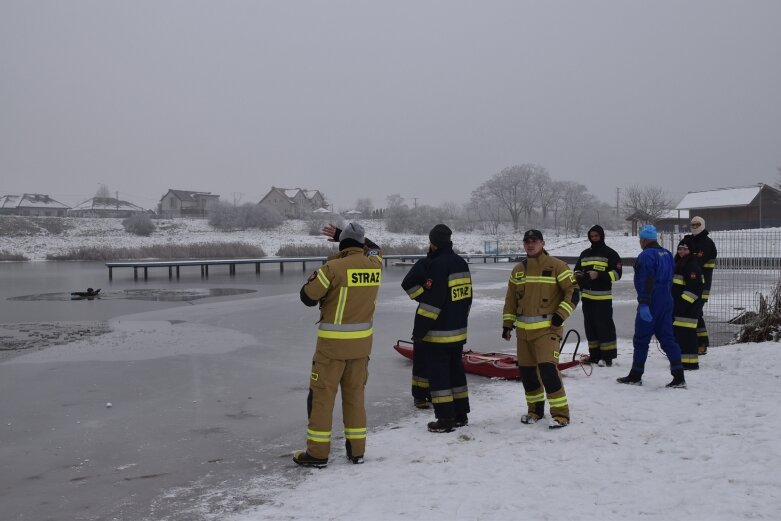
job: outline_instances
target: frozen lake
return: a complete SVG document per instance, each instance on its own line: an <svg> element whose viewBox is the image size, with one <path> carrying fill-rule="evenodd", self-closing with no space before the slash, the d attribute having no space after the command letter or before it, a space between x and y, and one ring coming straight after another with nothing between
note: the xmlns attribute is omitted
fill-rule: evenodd
<svg viewBox="0 0 781 521"><path fill-rule="evenodd" d="M257 275L250 269L233 277L215 271L207 281L195 270L182 272L181 279L170 281L164 273L139 282L117 274L109 285L107 269L101 263L4 263L0 265L0 310L3 323L47 323L27 328L55 330L69 324L89 329L104 324L113 331L44 349L39 346L0 361L0 421L0 505L4 519L200 519L207 513L230 512L253 504L253 498L242 492L248 481L263 476L300 473L290 460L291 451L304 447L309 367L314 350L316 310L301 305L297 293L311 270L269 268ZM415 307L399 287L407 268L390 266L385 271L375 321L375 335L367 393L370 432L413 412L409 395L410 364L391 349L397 338L408 339ZM475 289L468 347L476 350L515 352L515 344L500 340L500 315L511 264L471 264ZM630 269L616 286L616 321L619 337L630 338L635 305ZM69 301L67 293L89 287L102 287L101 300ZM578 310L565 326L582 331L582 315ZM332 446L332 458L342 457L342 442L337 437ZM336 410L333 432L338 433L342 417ZM216 294L247 290L244 294L212 296ZM470 377L470 385L481 385L480 377ZM367 463L371 463L371 434L367 451ZM632 353L618 353L628 360Z"/></svg>

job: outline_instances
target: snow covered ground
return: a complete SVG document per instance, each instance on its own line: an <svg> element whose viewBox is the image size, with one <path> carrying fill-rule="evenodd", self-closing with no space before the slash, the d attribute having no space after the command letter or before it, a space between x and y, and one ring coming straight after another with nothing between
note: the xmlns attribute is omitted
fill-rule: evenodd
<svg viewBox="0 0 781 521"><path fill-rule="evenodd" d="M613 368L596 368L589 378L577 367L564 372L573 421L566 429L550 430L544 421L532 426L520 424L523 391L520 383L496 380L472 389L470 424L450 434L431 434L425 429L433 414L422 411L411 418L369 433L365 465L352 465L344 458L341 440L334 441L327 469L299 469L306 479L298 483L277 476L252 483L247 491L265 504L234 517L232 521L373 519L484 520L642 519L671 521L685 520L777 519L781 508L781 421L777 404L781 399L781 345L775 343L735 345L711 349L698 372L687 372L688 390L663 388L670 378L666 358L659 350L651 350L643 387L619 385L614 379L625 374L631 364L631 344L619 344L620 356Z"/></svg>
<svg viewBox="0 0 781 521"><path fill-rule="evenodd" d="M44 234L28 236L4 237L0 238L0 249L23 255L31 260L44 260L47 254L59 254L80 246L114 247L118 244L128 248L166 244L186 244L204 242L242 242L259 246L270 256L274 256L281 246L289 244L294 245L321 244L326 238L308 234L308 222L300 220L288 220L274 230L250 230L230 232L215 231L204 219L183 219L155 221L159 228L149 237L140 237L127 233L122 226L121 219L77 218L64 218L68 229L61 235ZM478 230L468 233L455 230L453 237L454 246L461 251L468 253L484 253L485 241L498 241L501 252L522 252L521 235L508 228L495 235L486 234ZM399 245L412 243L421 246L428 246L428 236L386 232L384 221L370 220L358 220L366 229L366 234L382 246ZM556 236L553 231L544 230L547 248L552 254L576 256L589 245L584 233L581 237ZM609 231L607 242L623 256L628 257L635 256L639 251L637 238Z"/></svg>

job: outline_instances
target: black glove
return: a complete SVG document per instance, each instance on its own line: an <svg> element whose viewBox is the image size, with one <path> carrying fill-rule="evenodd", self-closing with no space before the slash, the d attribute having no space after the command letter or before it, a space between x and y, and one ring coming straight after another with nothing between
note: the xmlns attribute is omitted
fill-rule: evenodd
<svg viewBox="0 0 781 521"><path fill-rule="evenodd" d="M551 319L551 323L553 327L559 327L563 325L564 320L561 316L557 314L553 314L552 318Z"/></svg>
<svg viewBox="0 0 781 521"><path fill-rule="evenodd" d="M513 328L511 327L503 326L502 331L502 338L506 340L510 340L512 336L512 332Z"/></svg>
<svg viewBox="0 0 781 521"><path fill-rule="evenodd" d="M336 230L333 237L333 241L335 242L339 242L340 235L342 230L340 228L336 227Z"/></svg>

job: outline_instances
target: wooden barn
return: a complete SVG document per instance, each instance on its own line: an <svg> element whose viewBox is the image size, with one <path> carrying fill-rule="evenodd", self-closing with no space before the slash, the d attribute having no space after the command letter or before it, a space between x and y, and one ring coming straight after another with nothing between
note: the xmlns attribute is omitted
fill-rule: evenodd
<svg viewBox="0 0 781 521"><path fill-rule="evenodd" d="M767 184L761 183L754 186L716 189L705 191L688 193L677 206L676 210L688 210L690 217L699 216L705 219L707 230L726 230L777 227L781 226L781 190Z"/></svg>

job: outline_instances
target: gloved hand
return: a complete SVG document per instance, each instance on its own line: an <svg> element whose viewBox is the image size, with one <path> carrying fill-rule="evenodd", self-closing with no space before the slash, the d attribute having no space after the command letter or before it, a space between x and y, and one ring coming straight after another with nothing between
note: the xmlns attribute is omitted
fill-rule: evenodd
<svg viewBox="0 0 781 521"><path fill-rule="evenodd" d="M557 314L553 314L552 318L551 319L551 323L553 327L559 327L563 325L564 320L561 316Z"/></svg>
<svg viewBox="0 0 781 521"><path fill-rule="evenodd" d="M646 322L652 322L653 318L650 311L648 304L639 304L638 309L638 313L641 319Z"/></svg>
<svg viewBox="0 0 781 521"><path fill-rule="evenodd" d="M502 338L508 341L511 340L512 336L512 332L513 328L511 327L503 326L502 331Z"/></svg>

